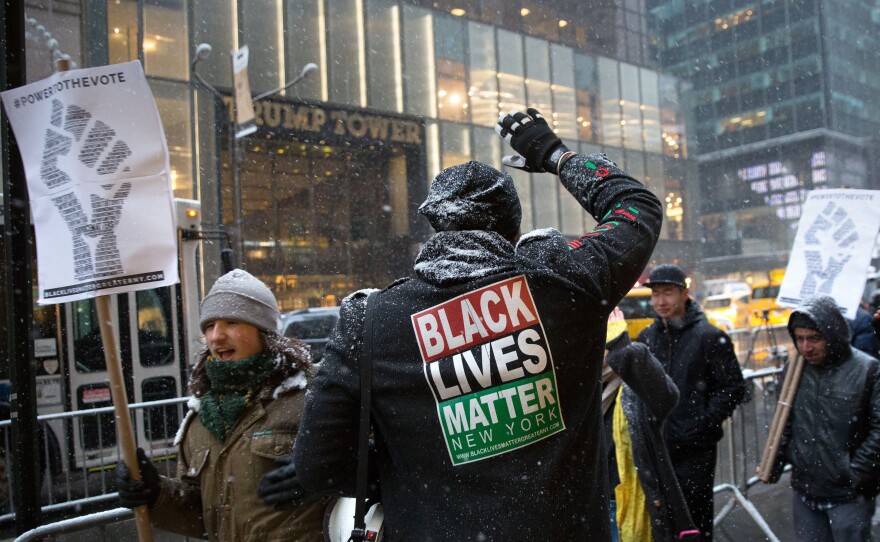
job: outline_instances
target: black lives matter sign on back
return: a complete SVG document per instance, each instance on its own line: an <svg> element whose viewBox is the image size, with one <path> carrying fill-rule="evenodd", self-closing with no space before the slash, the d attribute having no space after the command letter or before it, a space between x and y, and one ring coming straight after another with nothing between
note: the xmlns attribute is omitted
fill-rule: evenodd
<svg viewBox="0 0 880 542"><path fill-rule="evenodd" d="M435 398L440 425L453 465L460 465L516 450L566 429L559 403L554 365L548 343L525 276L517 276L473 291L413 315L412 321L424 363L425 379Z"/></svg>

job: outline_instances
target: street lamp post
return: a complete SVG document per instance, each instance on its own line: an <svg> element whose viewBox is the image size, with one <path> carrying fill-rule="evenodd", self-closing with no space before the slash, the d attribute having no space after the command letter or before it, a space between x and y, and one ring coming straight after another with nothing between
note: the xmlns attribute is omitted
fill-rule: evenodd
<svg viewBox="0 0 880 542"><path fill-rule="evenodd" d="M197 70L197 65L208 58L212 51L212 46L206 43L202 43L197 46L191 66L191 73L197 84L210 92L214 98L215 114L216 122L222 122L226 123L229 134L228 144L231 163L231 170L234 178L237 170L237 142L235 136L233 123L226 111L223 102L223 94L215 87L201 76ZM221 275L226 273L235 268L229 233L225 230L223 216L222 168L218 163L216 181L216 204L217 228L213 233L206 230L204 236L218 238L225 241L226 246L220 249L221 269ZM237 180L233 178L233 184Z"/></svg>
<svg viewBox="0 0 880 542"><path fill-rule="evenodd" d="M192 75L199 85L211 92L215 100L216 114L224 119L229 133L229 150L233 189L235 196L235 206L238 207L240 196L239 159L239 150L237 130L237 122L235 116L230 116L223 104L223 94L201 76L197 70L197 65L202 61L208 58L212 52L213 48L209 43L201 43L196 48L191 67ZM221 250L223 274L232 268L232 252L230 239L224 228L223 219L222 171L218 168L216 197L217 201L217 220L220 233L227 241L227 247ZM313 63L307 63L301 70L298 75L282 86L252 97L253 102L259 101L271 97L287 90L299 82L309 74L318 70L318 66ZM234 209L234 213L239 213L241 209ZM241 238L241 230L235 233Z"/></svg>

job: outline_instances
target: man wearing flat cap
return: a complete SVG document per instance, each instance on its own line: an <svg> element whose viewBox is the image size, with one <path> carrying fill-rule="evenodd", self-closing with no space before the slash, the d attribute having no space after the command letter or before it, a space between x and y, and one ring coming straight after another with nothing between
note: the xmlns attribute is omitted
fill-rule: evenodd
<svg viewBox="0 0 880 542"><path fill-rule="evenodd" d="M640 333L637 340L646 344L679 389L681 399L667 419L664 434L671 460L692 517L701 532L701 540L712 540L714 509L713 492L717 445L723 434L722 424L732 413L745 394L745 385L730 337L723 331L709 323L699 304L690 297L685 272L675 264L662 264L653 269L646 284L652 291L651 303L656 313L655 321Z"/></svg>
<svg viewBox="0 0 880 542"><path fill-rule="evenodd" d="M791 464L792 508L795 536L797 542L820 541L846 542L870 540L876 495L880 492L880 362L850 345L850 327L833 298L826 296L808 298L792 312L787 326L798 353L805 361L790 415L781 439L778 453L769 482L777 482L786 463Z"/></svg>
<svg viewBox="0 0 880 542"><path fill-rule="evenodd" d="M496 131L522 156L506 157L504 163L530 172L554 174L535 177L535 184L560 182L599 225L572 242L554 229L541 229L520 236L521 206L511 176L487 165L470 162L445 169L437 175L420 210L436 231L419 252L411 275L378 292L372 324L372 414L386 535L393 540L609 540L607 469L602 433L600 380L608 315L643 270L657 241L661 223L661 206L654 194L603 155L579 155L567 149L536 110L501 115ZM316 492L354 494L358 442L360 357L363 344L366 294L360 291L347 298L307 402L293 458L301 485Z"/></svg>

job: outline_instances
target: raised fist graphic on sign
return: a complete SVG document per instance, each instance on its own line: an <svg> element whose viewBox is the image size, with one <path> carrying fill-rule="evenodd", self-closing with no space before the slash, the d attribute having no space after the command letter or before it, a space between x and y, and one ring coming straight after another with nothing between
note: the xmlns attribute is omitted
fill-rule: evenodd
<svg viewBox="0 0 880 542"><path fill-rule="evenodd" d="M52 100L51 127L47 129L41 164L41 178L49 189L61 188L73 182L70 175L64 168L64 161L74 160L91 169L99 176L116 173L132 153L126 142L117 138L114 129L98 119L93 121L91 113L76 105L65 106L58 100ZM91 194L91 220L74 192L67 192L51 199L70 231L74 258L74 272L76 280L85 280L115 275L123 272L122 263L115 231L120 221L124 203L131 190L131 182L126 182L118 185L110 184L101 185L107 197ZM128 166L121 169L128 172Z"/></svg>
<svg viewBox="0 0 880 542"><path fill-rule="evenodd" d="M829 202L808 229L804 237L807 247L805 251L807 274L800 291L801 298L806 298L815 294L830 294L835 280L852 255L859 237L854 223L845 210L833 202Z"/></svg>

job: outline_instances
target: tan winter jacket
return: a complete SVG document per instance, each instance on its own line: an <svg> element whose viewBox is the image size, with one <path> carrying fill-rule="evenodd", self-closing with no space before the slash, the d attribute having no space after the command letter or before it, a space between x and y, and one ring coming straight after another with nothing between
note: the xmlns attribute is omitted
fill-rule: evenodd
<svg viewBox="0 0 880 542"><path fill-rule="evenodd" d="M323 541L321 530L326 500L320 500L296 508L280 510L265 505L256 493L262 475L275 468L275 458L291 452L302 412L305 390L291 389L272 400L273 389L264 389L227 436L226 442L221 442L203 426L195 412L191 411L184 422L176 478L162 478L162 492L150 512L151 522L158 528L193 537L225 542Z"/></svg>

